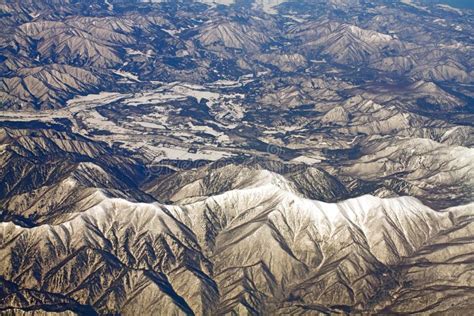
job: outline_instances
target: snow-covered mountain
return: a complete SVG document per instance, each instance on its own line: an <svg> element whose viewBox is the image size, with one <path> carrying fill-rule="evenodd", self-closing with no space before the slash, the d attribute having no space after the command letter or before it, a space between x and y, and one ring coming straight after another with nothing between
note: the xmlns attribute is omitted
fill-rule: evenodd
<svg viewBox="0 0 474 316"><path fill-rule="evenodd" d="M25 0L0 2L0 241L0 314L12 315L97 315L255 315L402 314L469 315L474 307L474 227L474 39L473 10L459 10L422 1L304 0L149 0Z"/></svg>
<svg viewBox="0 0 474 316"><path fill-rule="evenodd" d="M426 207L414 198L402 197L383 199L368 195L332 204L302 198L289 189L290 185L276 176L269 175L247 186L189 202L172 205L134 203L121 199L107 199L57 225L45 224L29 229L10 223L0 223L2 265L1 272L9 281L3 280L3 306L22 308L54 305L57 310L85 311L93 309L99 313L114 313L133 314L137 312L166 314L281 313L309 309L327 312L348 311L397 312L444 311L452 303L456 303L455 311L462 312L469 306L469 255L472 250L472 205L438 212ZM428 289L445 287L446 296L437 299ZM444 260L441 268L436 260ZM438 273L445 273L446 277L441 279ZM53 293L69 293L64 297Z"/></svg>
<svg viewBox="0 0 474 316"><path fill-rule="evenodd" d="M34 134L6 128L3 132L4 164L9 172L29 172L22 180L33 179L28 188L5 178L2 201L4 222L0 224L0 244L2 294L1 301L3 308L17 310L68 311L81 314L99 313L144 314L285 314L305 311L388 313L466 311L472 298L470 285L474 206L470 204L447 209L434 210L413 197L399 196L384 198L368 195L346 198L359 191L319 168L258 159L223 161L186 171L165 172L157 178L152 176L142 183L138 178L140 168L130 167L121 174L111 170L111 164L128 165L107 146L63 132L44 131ZM353 173L368 170L360 164L377 162L373 158L367 162L362 159L343 172ZM53 168L51 158L69 156L64 160L55 160ZM374 187L372 194L387 195ZM388 148L380 151L380 156L390 152ZM139 164L129 159L128 166Z"/></svg>

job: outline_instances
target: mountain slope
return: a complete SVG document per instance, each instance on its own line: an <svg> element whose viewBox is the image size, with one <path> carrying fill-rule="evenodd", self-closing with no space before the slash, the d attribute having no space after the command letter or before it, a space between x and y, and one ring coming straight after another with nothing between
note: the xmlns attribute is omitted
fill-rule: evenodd
<svg viewBox="0 0 474 316"><path fill-rule="evenodd" d="M10 223L1 223L3 245L0 252L5 263L1 272L12 287L22 289L3 295L4 306L11 308L25 308L31 303L35 308L54 303L56 293L67 293L72 302L66 310L88 305L98 312L120 312L129 315L131 306L140 306L145 311L180 312L200 314L204 311L265 313L286 311L303 306L319 306L326 311L342 309L361 310L399 310L412 309L436 311L451 302L450 295L464 290L462 280L450 279L451 285L443 290L442 304L434 304L441 299L431 298L405 306L393 290L407 297L416 294L406 286L428 281L417 276L425 276L433 270L446 271L431 261L432 255L442 259L468 277L473 272L462 258L456 259L456 253L469 254L473 250L468 240L473 236L467 225L472 225L473 206L466 206L464 210L433 211L411 197L383 199L367 196L333 204L304 199L272 183L262 183L257 186L228 191L202 200L181 205L135 204L119 199L107 199L59 226L43 225L29 230ZM411 268L409 262L422 262L426 272L411 273L418 265ZM27 291L37 291L43 295L35 302L29 301ZM453 243L446 248L437 246L441 242ZM461 308L470 305L463 296ZM455 239L461 233L464 241ZM34 263L26 258L38 258ZM25 297L20 303L18 295Z"/></svg>
<svg viewBox="0 0 474 316"><path fill-rule="evenodd" d="M474 12L414 1L308 0L182 0L24 0L0 2L0 275L0 314L171 315L469 314L474 307L474 70Z"/></svg>
<svg viewBox="0 0 474 316"><path fill-rule="evenodd" d="M0 192L0 206L3 220L10 220L28 226L33 226L43 223L59 223L69 219L72 213L84 211L98 203L107 197L120 197L136 200L148 201L152 199L137 189L139 179L143 174L143 169L138 162L119 153L114 153L112 149L103 143L98 143L86 138L70 132L51 129L41 129L33 130L2 128L0 132L0 145L2 149L0 156L0 162L2 166Z"/></svg>

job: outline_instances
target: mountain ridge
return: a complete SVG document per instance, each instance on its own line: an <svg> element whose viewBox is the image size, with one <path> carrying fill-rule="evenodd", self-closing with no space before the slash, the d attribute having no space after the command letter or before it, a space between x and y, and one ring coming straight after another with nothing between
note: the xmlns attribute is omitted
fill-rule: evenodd
<svg viewBox="0 0 474 316"><path fill-rule="evenodd" d="M319 212L324 211L326 215L318 215L312 220L316 220L319 223L316 227L318 232L325 234L333 235L332 239L339 235L347 233L356 234L351 238L360 238L356 237L358 233L354 231L351 233L351 229L347 230L344 229L338 233L336 227L340 227L341 221L345 222L342 227L346 227L344 226L348 224L347 229L352 225L356 225L365 232L365 236L370 236L370 240L374 240L367 250L375 254L377 259L375 265L380 265L383 261L383 265L388 267L395 264L400 261L400 258L393 256L395 249L397 249L397 253L402 257L409 257L411 253L416 253L415 249L419 249L423 243L431 238L435 232L438 232L446 229L453 225L452 219L449 218L455 213L450 213L451 215L447 214L451 211L440 212L442 213L437 212L431 213L445 218L445 224L440 225L439 221L434 227L429 224L434 222L431 220L426 221L426 219L418 218L422 213L424 217L434 211L424 206L417 200L409 197L396 198L388 199L383 199L367 196L357 198L335 204L330 204L318 202L313 203L319 203L320 206L318 207L319 211L314 210L310 211L311 207L307 206L303 206L307 203L311 203L310 200L302 200L301 198L294 195L287 196L288 192L284 191L285 193L282 200L277 204L273 204L273 202L266 202L271 209L279 209L278 205L291 205L286 202L282 202L286 198L292 199L296 198L299 204L300 202L301 206L300 211L296 212L295 211L288 213L288 210L283 213L286 219L283 223L288 223L284 225L299 225L296 223L300 222L302 225L307 219L311 218ZM139 234L139 231L145 230L147 231L146 235L156 235L154 234L162 235L160 234L169 235L172 239L176 238L181 241L176 244L177 248L183 247L184 254L189 251L193 252L194 251L202 251L200 247L205 247L206 243L203 243L203 240L208 240L209 236L210 237L214 235L208 231L204 231L200 234L198 234L195 238L192 229L196 230L198 226L195 228L195 225L202 225L197 222L193 225L188 223L186 226L180 223L186 223L186 221L182 222L176 218L182 217L185 214L178 215L187 208L192 209L196 209L192 212L196 215L193 215L194 219L197 214L196 212L198 208L192 204L181 206L177 205L169 206L161 206L158 204L140 204L132 203L128 201L121 199L108 199L94 207L83 213L78 214L77 216L73 218L69 221L61 224L50 226L52 225L42 225L35 228L29 229L21 228L11 223L3 223L1 224L3 235L3 237L11 236L7 239L3 239L5 243L10 245L6 250L4 247L2 251L3 253L3 258L8 262L7 258L15 259L13 257L9 257L13 255L13 252L9 256L7 251L7 249L13 249L9 251L12 251L14 250L13 245L19 241L13 243L13 240L20 240L18 236L25 234L31 235L42 234L54 235L58 236L51 240L52 242L57 243L61 239L66 238L69 234L63 235L67 232L64 229L70 230L73 229L71 232L71 237L75 235L77 239L71 239L68 243L72 245L77 243L81 243L85 242L87 244L92 243L92 245L97 243L101 244L100 248L105 249L102 251L112 251L111 247L107 245L109 239L112 243L120 242L120 241L112 239L114 235L107 232L108 237L103 236L99 231L95 232L93 226L104 232L109 229L107 227L111 228L118 224L116 228L112 229L128 229L130 228L124 228L130 224L132 229L129 233L135 234ZM287 280L293 279L299 275L298 279L302 280L303 276L308 272L301 273L307 270L306 266L315 259L314 256L319 252L317 252L311 255L314 259L311 259L311 257L307 257L310 253L305 254L304 248L306 249L304 245L310 241L309 239L303 243L300 241L296 244L288 244L291 239L287 234L291 232L291 230L285 232L284 227L286 226L282 226L278 228L279 234L283 234L277 237L279 235L274 235L270 239L264 238L260 238L267 234L266 229L263 229L263 225L261 229L255 230L255 228L248 230L244 229L245 225L250 225L252 228L252 216L247 219L239 215L232 221L232 217L225 220L232 226L228 227L222 226L223 232L217 233L217 238L215 242L215 246L213 246L211 241L211 248L207 251L211 251L212 255L210 260L214 262L213 267L210 271L215 271L210 274L217 273L217 276L230 268L227 267L238 266L249 267L262 260L262 262L267 268L264 269L269 269L267 273L271 273L275 281L271 281L279 283L283 281L282 285L285 289L285 284L289 281L284 281ZM364 210L366 211L371 210L371 212L376 211L380 205L384 210L389 211L389 213L385 213L382 217L387 216L392 219L385 223L391 223L389 222L397 218L397 222L402 219L409 220L407 219L411 218L416 221L423 220L418 223L423 223L423 225L419 226L414 230L408 231L409 230L400 231L400 237L405 236L394 244L388 248L389 243L385 246L381 245L374 241L379 240L378 238L370 235L375 233L378 237L380 233L384 238L388 238L383 231L379 231L376 227L370 227L360 226L364 222L368 221L367 223L375 223L373 219L369 221L367 220L371 217L367 217L370 212L364 215ZM140 264L139 258L144 258L141 260L146 260L142 263L148 262L149 265L154 261L149 261L148 256L142 257L146 252L140 255L140 252L132 254L140 248L144 250L147 248L137 247L139 248L133 248L137 250L129 249L132 253L128 253L125 247L124 252L117 253L113 256L117 256L118 260L123 264L127 262L133 266ZM242 191L243 190L237 190L237 192L227 192L222 195L236 194L244 196L248 194L252 196L260 196L259 200L266 201L266 199L261 197L263 192L268 192L262 195L279 195L270 184L270 187L264 185L258 189L253 188ZM191 299L190 292L193 288L187 287L185 293L189 294L181 294L187 297L188 302L185 306L193 307L202 306L197 309L203 311L207 309L213 310L212 306L204 305L207 304L211 304L210 301L200 303L194 299ZM273 261L267 261L272 257L268 257L264 254L268 251L274 256L284 256L280 258L283 260L288 260L289 267L294 267L289 270L285 272L281 270L275 265L271 263ZM404 244L408 241L407 236L411 236L417 230L419 230L417 234L427 232L428 234L423 239L415 238L416 242L413 246L408 246L412 243ZM330 251L332 252L326 253L325 257L328 262L327 264L333 260L337 260L333 263L340 265L345 261L338 263L339 257L336 252ZM295 261L286 255L283 255L288 251L292 252L298 257L302 258L307 263L301 266L300 261ZM203 203L212 209L218 210L217 204L214 206L210 206L211 201L219 201L219 196L216 197L210 197L210 202L195 202L198 204ZM272 247L268 247L268 243L275 238L284 238L277 243L284 243L279 246L275 245ZM346 294L342 294L345 292L340 292L342 295L340 299L334 301L335 306L337 301L341 304L348 302L346 299ZM304 234L301 229L295 230L293 234L304 236L310 233L306 227ZM238 229L245 233L252 234L247 237L243 238L238 236L240 235L234 229ZM237 245L243 242L252 244L251 248L240 248L242 247ZM256 250L257 248L262 249L263 253L254 252L254 255L245 255L249 251L253 251L252 249ZM324 235L320 237L322 243L320 247L324 247L320 249L324 249L328 246L322 246L329 242L328 240L324 241L325 240ZM314 267L312 269L324 266L324 264L318 261L317 262L310 264ZM405 213L406 210L410 211L411 207L417 209L417 211L411 215L408 215L411 213ZM250 261L246 264L247 260L252 260L251 258L255 256L257 253L259 258L256 262ZM205 262L210 259L199 259L204 260L200 265L202 270L206 266ZM232 238L229 240L225 240L231 236L226 237L228 233L224 233L223 231L232 232ZM352 302L366 302L366 300L362 298L356 299ZM221 200L227 203L231 200L227 196ZM238 208L246 209L242 203L238 203ZM130 212L131 210L130 216L123 217L124 212ZM311 212L306 214L300 212L304 209ZM212 226L208 226L212 231L219 226ZM229 261L230 258L240 259L233 264L233 259ZM365 263L369 269L374 264ZM273 218L272 221L279 221L277 217L268 217ZM270 225L271 229L276 229L277 226ZM265 248L260 248L259 244L266 245ZM244 226L238 223L243 220L245 224ZM119 213L123 214L119 217L117 217L119 209L121 209ZM230 306L238 306L237 301ZM400 227L408 228L409 226L405 224ZM354 207L360 210L360 214L358 211L354 211ZM258 211L254 214L258 216L258 214L263 211ZM257 239L255 240L250 236L255 235ZM286 248L285 244L291 245L290 248ZM333 212L339 212L337 214L328 215ZM277 249L282 249L283 252L279 254L279 250ZM340 247L344 247L345 243L344 241ZM221 261L220 257L228 259ZM60 235L57 235L62 229L63 231ZM241 254L236 257L233 257L240 252ZM350 210L355 213L346 213ZM118 219L122 224L119 225L117 221ZM121 225L127 225L122 228L119 228ZM394 241L395 236L391 236L392 240ZM210 273L206 270L201 273ZM122 241L128 243L126 238ZM185 244L181 246L177 246L184 242ZM231 240L235 240L237 244L232 245L235 243ZM259 201L256 205L262 205ZM146 241L141 241L141 243L145 242L144 246L146 245ZM332 247L338 247L336 243ZM165 270L169 273L173 270ZM354 273L360 273L356 270L354 270ZM120 218L121 217L125 219L120 221ZM424 227L421 232L420 229L421 227ZM58 231L57 233L53 233L53 231ZM299 285L300 291L301 291L301 285ZM170 308L165 310L167 310L171 312ZM230 210L227 206L225 209ZM25 277L21 278L26 281ZM262 214L266 214L264 210ZM430 232L432 228L434 232ZM361 246L366 247L362 243ZM36 249L44 249L40 247ZM322 250L326 252L329 248L325 250ZM221 282L225 282L221 278ZM147 226L151 229L146 229ZM465 207L468 209L469 205ZM222 215L226 216L224 212ZM375 221L380 222L378 219ZM228 256L232 253L231 257ZM280 212L284 210L282 208ZM326 211L323 209L329 209ZM391 229L394 229L393 225ZM86 239L82 238L86 236ZM166 240L169 237L165 237ZM39 272L42 274L45 272ZM40 281L44 283L46 281ZM224 295L224 292L220 295ZM117 224L112 224L116 222ZM16 279L17 281L21 279ZM248 259L245 259L248 256ZM174 303L177 304L177 301ZM248 213L249 215L252 213ZM197 245L201 244L201 246ZM60 268L61 270L64 268ZM58 271L56 274L60 272ZM259 284L261 284L259 280ZM227 293L224 297L226 297ZM87 302L83 302L83 304ZM230 214L226 215L229 216ZM83 300L84 298L80 299ZM256 306L253 307L257 308ZM245 216L248 217L248 215ZM15 233L12 232L15 231ZM141 303L144 304L144 302Z"/></svg>

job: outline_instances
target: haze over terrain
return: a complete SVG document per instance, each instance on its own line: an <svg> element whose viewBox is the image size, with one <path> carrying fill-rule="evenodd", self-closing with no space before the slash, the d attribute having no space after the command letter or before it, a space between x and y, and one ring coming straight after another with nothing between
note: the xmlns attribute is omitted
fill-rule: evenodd
<svg viewBox="0 0 474 316"><path fill-rule="evenodd" d="M474 306L474 10L425 1L311 0L214 0L188 1L60 0L22 1L0 0L0 247L0 313L11 315L61 313L84 315L269 315L368 314L433 314L468 315Z"/></svg>
<svg viewBox="0 0 474 316"><path fill-rule="evenodd" d="M458 8L464 9L464 8L468 9L472 9L474 8L474 4L472 1L468 0L434 0L432 1L428 0L425 2L430 3L441 4L445 4Z"/></svg>

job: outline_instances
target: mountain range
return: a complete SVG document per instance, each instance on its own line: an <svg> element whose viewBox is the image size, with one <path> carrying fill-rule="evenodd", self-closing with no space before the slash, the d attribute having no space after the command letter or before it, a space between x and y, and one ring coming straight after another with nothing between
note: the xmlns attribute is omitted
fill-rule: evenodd
<svg viewBox="0 0 474 316"><path fill-rule="evenodd" d="M474 131L473 12L420 1L312 0L179 1L65 0L18 1L0 0L0 185L0 313L12 315L56 313L78 315L304 315L335 314L426 314L467 315L474 306Z"/></svg>

